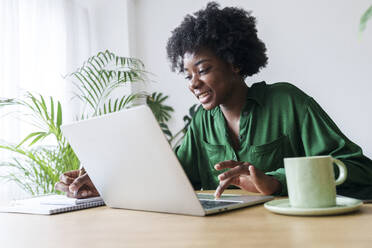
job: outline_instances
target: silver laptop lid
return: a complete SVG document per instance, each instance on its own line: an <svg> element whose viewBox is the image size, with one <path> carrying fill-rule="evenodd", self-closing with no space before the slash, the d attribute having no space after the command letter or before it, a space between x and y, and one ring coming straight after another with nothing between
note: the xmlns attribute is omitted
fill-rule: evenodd
<svg viewBox="0 0 372 248"><path fill-rule="evenodd" d="M178 160L167 141L150 109L146 105L137 107L62 126L63 133L86 169L94 184L107 205L114 208L119 208L163 212L197 215L206 215L198 200L192 187Z"/></svg>

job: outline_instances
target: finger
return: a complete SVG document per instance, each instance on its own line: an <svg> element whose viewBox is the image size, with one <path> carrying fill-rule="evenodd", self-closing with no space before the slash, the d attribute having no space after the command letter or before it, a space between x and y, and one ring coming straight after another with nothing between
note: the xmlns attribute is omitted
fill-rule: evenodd
<svg viewBox="0 0 372 248"><path fill-rule="evenodd" d="M279 182L272 177L267 175L258 169L253 166L250 166L249 168L251 175L251 179L253 183L254 183L257 190L261 193L265 195L269 195L275 193L281 186Z"/></svg>
<svg viewBox="0 0 372 248"><path fill-rule="evenodd" d="M230 182L230 185L232 185L242 188L243 184L242 179L243 177L238 176L235 177L231 179L233 180ZM248 178L246 177L244 177L244 178ZM245 181L244 183L246 183ZM253 186L253 183L252 184Z"/></svg>
<svg viewBox="0 0 372 248"><path fill-rule="evenodd" d="M219 199L220 197L223 192L221 189L221 186L219 185L216 190L214 194L215 199Z"/></svg>
<svg viewBox="0 0 372 248"><path fill-rule="evenodd" d="M79 174L79 170L75 170L73 171L69 171L62 174L61 174L59 178L61 182L62 182L69 185L70 184L77 178Z"/></svg>
<svg viewBox="0 0 372 248"><path fill-rule="evenodd" d="M233 177L235 177L241 175L250 175L250 172L248 168L250 164L246 162L243 163L225 172L220 174L218 177L220 181L223 180Z"/></svg>
<svg viewBox="0 0 372 248"><path fill-rule="evenodd" d="M238 165L243 163L244 162L240 162L232 160L226 160L228 161L224 161L216 164L214 167L216 170L220 170L228 168L233 168Z"/></svg>
<svg viewBox="0 0 372 248"><path fill-rule="evenodd" d="M90 197L90 195L94 194L93 193L92 191L87 189L82 189L84 190L80 190L76 195L76 196L78 199Z"/></svg>
<svg viewBox="0 0 372 248"><path fill-rule="evenodd" d="M77 196L73 193L69 191L67 193L66 191L66 196L70 198L77 198Z"/></svg>
<svg viewBox="0 0 372 248"><path fill-rule="evenodd" d="M62 174L59 179L61 180L59 181L65 184L69 185L76 179Z"/></svg>
<svg viewBox="0 0 372 248"><path fill-rule="evenodd" d="M55 189L56 190L64 192L69 192L69 185L67 185L61 182L57 182L54 187Z"/></svg>
<svg viewBox="0 0 372 248"><path fill-rule="evenodd" d="M265 193L266 191L266 180L264 180L263 175L263 173L259 170L257 170L254 166L250 166L249 168L251 175L251 180L252 182L255 186L257 190L261 193Z"/></svg>
<svg viewBox="0 0 372 248"><path fill-rule="evenodd" d="M90 181L90 180L87 173L83 175L78 177L70 184L69 189L70 191L75 193L76 194L77 194L79 190L82 186Z"/></svg>
<svg viewBox="0 0 372 248"><path fill-rule="evenodd" d="M77 191L76 198L84 198L96 196L100 196L99 195L98 191L94 188L91 188L86 185L82 186L78 192Z"/></svg>
<svg viewBox="0 0 372 248"><path fill-rule="evenodd" d="M65 195L71 198L85 198L90 194L92 193L89 193L90 189L85 185L81 187L78 192L75 193L75 192L68 191Z"/></svg>
<svg viewBox="0 0 372 248"><path fill-rule="evenodd" d="M74 178L78 177L78 176L80 172L80 170L70 170L72 171L68 171L62 174L63 175Z"/></svg>
<svg viewBox="0 0 372 248"><path fill-rule="evenodd" d="M265 175L264 173L256 168L252 165L251 166L250 165L248 169L250 172L251 176L251 180L257 185L259 185Z"/></svg>
<svg viewBox="0 0 372 248"><path fill-rule="evenodd" d="M220 181L220 183L215 192L214 195L216 199L220 198L220 197L225 189L230 185L234 178L229 178L229 179L222 181Z"/></svg>

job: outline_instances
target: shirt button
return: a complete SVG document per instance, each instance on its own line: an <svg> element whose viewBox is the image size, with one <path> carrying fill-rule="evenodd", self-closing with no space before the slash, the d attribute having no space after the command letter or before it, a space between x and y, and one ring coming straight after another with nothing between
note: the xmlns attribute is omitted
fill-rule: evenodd
<svg viewBox="0 0 372 248"><path fill-rule="evenodd" d="M243 114L245 116L247 116L249 114L248 111L244 111Z"/></svg>

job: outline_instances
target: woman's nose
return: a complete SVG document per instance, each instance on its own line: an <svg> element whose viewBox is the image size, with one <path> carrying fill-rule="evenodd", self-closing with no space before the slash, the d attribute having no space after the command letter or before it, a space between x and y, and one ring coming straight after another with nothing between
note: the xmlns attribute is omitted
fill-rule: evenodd
<svg viewBox="0 0 372 248"><path fill-rule="evenodd" d="M190 81L190 86L189 84L190 89L194 89L198 88L200 84L200 80L198 76L197 75L193 75L192 79Z"/></svg>

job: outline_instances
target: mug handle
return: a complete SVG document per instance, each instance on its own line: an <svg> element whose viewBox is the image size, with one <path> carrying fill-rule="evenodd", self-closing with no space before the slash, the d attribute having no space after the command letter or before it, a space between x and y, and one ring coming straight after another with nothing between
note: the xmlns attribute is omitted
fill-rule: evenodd
<svg viewBox="0 0 372 248"><path fill-rule="evenodd" d="M341 184L346 180L347 174L347 169L345 165L342 161L338 160L339 159L332 158L333 160L332 162L336 164L338 166L339 170L339 175L335 182L335 184L336 186Z"/></svg>

